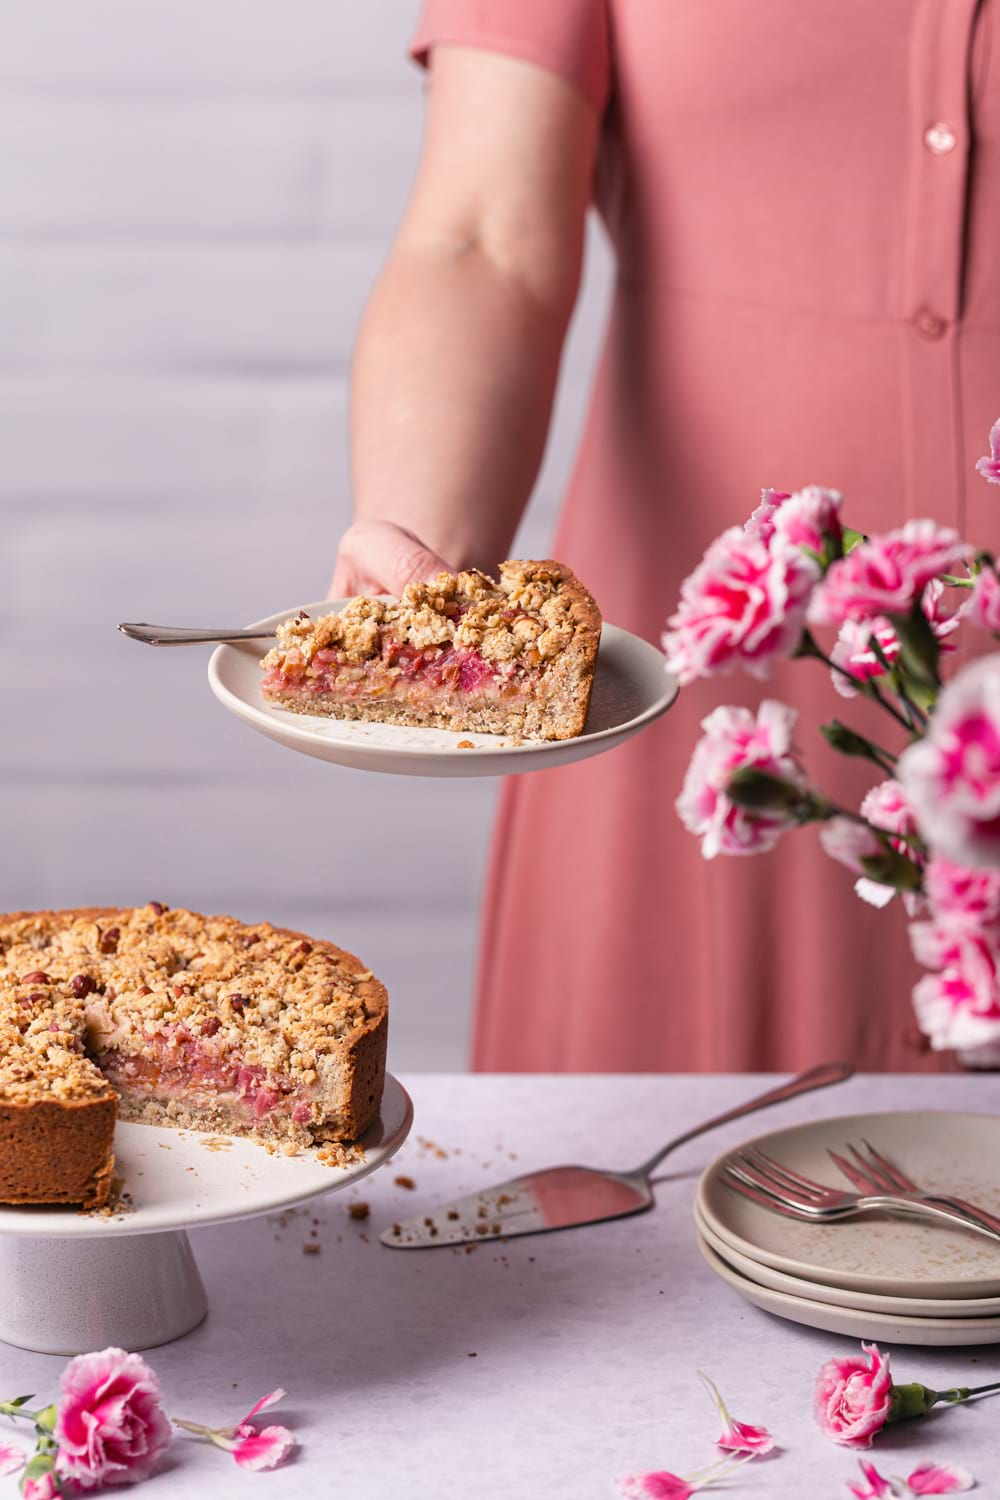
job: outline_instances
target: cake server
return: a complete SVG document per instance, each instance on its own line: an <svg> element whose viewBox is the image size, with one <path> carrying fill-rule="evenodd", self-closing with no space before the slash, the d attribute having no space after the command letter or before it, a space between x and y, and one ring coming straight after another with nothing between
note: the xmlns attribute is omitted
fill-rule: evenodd
<svg viewBox="0 0 1000 1500"><path fill-rule="evenodd" d="M689 1130L668 1143L641 1165L623 1173L578 1165L556 1166L522 1175L488 1189L465 1195L415 1218L393 1224L380 1235L381 1242L392 1248L426 1248L459 1245L570 1228L635 1214L654 1206L651 1175L667 1155L682 1145L718 1127L759 1110L849 1079L855 1070L849 1063L835 1062L819 1065L772 1089Z"/></svg>

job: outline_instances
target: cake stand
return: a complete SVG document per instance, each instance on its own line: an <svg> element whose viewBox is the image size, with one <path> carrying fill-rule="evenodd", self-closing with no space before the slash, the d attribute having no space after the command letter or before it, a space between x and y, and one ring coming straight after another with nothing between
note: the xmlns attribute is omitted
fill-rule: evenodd
<svg viewBox="0 0 1000 1500"><path fill-rule="evenodd" d="M358 1181L390 1159L404 1142L413 1121L412 1101L398 1081L387 1074L379 1118L361 1138L359 1160L343 1168L325 1165L312 1150L293 1157L271 1154L249 1140L119 1122L115 1132L116 1172L128 1197L107 1216L62 1207L8 1206L0 1208L0 1339L18 1347L51 1354L75 1354L112 1345L132 1350L164 1344L193 1330L205 1317L209 1305L186 1230L288 1209Z"/></svg>

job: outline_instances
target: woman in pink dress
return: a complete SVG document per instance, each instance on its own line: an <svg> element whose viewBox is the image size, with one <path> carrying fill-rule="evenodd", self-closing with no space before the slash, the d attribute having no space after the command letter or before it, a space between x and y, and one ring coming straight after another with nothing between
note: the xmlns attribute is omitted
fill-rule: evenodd
<svg viewBox="0 0 1000 1500"><path fill-rule="evenodd" d="M763 484L789 490L814 481L845 490L851 521L873 531L928 514L989 545L996 499L972 469L1000 405L1000 51L997 0L427 0L413 53L430 66L427 136L414 195L361 329L354 376L352 428L357 519L340 546L332 593L397 588L441 565L494 567L507 552L543 452L562 344L577 289L586 209L596 201L618 258L614 304L585 432L553 552L579 572L610 620L656 642L683 580L717 532L747 517ZM790 1069L838 1054L874 1069L948 1066L920 1049L908 998L915 974L900 916L866 909L808 831L760 859L704 862L673 808L702 718L718 701L757 703L760 687L730 679L688 688L667 718L619 750L569 768L508 780L502 797L483 935L473 1062L483 1069L694 1070ZM801 708L798 738L820 783L853 806L872 778L823 749L815 725L843 708L819 663L777 670L764 691Z"/></svg>

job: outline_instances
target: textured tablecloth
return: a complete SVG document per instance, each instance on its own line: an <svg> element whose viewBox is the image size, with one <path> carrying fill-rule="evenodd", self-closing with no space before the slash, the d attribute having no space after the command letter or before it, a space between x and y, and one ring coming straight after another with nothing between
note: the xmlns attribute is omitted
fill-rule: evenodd
<svg viewBox="0 0 1000 1500"><path fill-rule="evenodd" d="M282 1216L204 1230L192 1236L212 1304L207 1321L189 1337L151 1352L171 1414L218 1425L239 1419L260 1394L282 1384L290 1396L271 1418L293 1427L302 1445L294 1462L270 1475L244 1474L226 1454L179 1433L162 1471L141 1490L153 1500L196 1496L328 1497L334 1500L596 1500L613 1496L613 1476L635 1469L666 1468L685 1474L712 1461L718 1420L695 1372L700 1367L716 1377L735 1416L770 1426L783 1446L781 1456L753 1463L726 1483L727 1492L773 1500L846 1496L845 1479L857 1475L856 1458L822 1438L811 1417L812 1380L822 1359L857 1347L847 1339L798 1327L752 1308L711 1274L697 1252L690 1208L699 1172L723 1146L780 1123L871 1109L954 1108L994 1112L1000 1105L1000 1078L991 1075L931 1078L867 1077L771 1111L690 1144L662 1166L655 1211L628 1220L462 1251L393 1252L379 1245L376 1232L397 1218L532 1167L567 1161L630 1167L679 1130L759 1091L773 1080L745 1077L417 1076L405 1080L417 1106L415 1132L395 1162L355 1188ZM890 1431L877 1450L883 1471L903 1474L924 1456L964 1463L978 1476L983 1494L1000 1496L1000 1402L986 1401ZM1000 1346L967 1350L893 1349L894 1374L940 1387L1000 1380ZM0 1395L53 1392L63 1360L0 1346ZM349 1219L348 1203L369 1202L368 1221ZM4 1479L0 1496L15 1495L15 1480ZM414 1179L412 1190L394 1184L400 1174Z"/></svg>

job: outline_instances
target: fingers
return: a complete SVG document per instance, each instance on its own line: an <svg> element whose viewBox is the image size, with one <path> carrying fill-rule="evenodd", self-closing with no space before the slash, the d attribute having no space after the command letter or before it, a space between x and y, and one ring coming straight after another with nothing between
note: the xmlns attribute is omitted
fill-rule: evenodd
<svg viewBox="0 0 1000 1500"><path fill-rule="evenodd" d="M408 584L433 577L443 570L450 570L450 564L427 546L413 533L392 523L379 521L360 521L351 526L342 539L327 598L345 598L361 593L386 593L399 596Z"/></svg>

